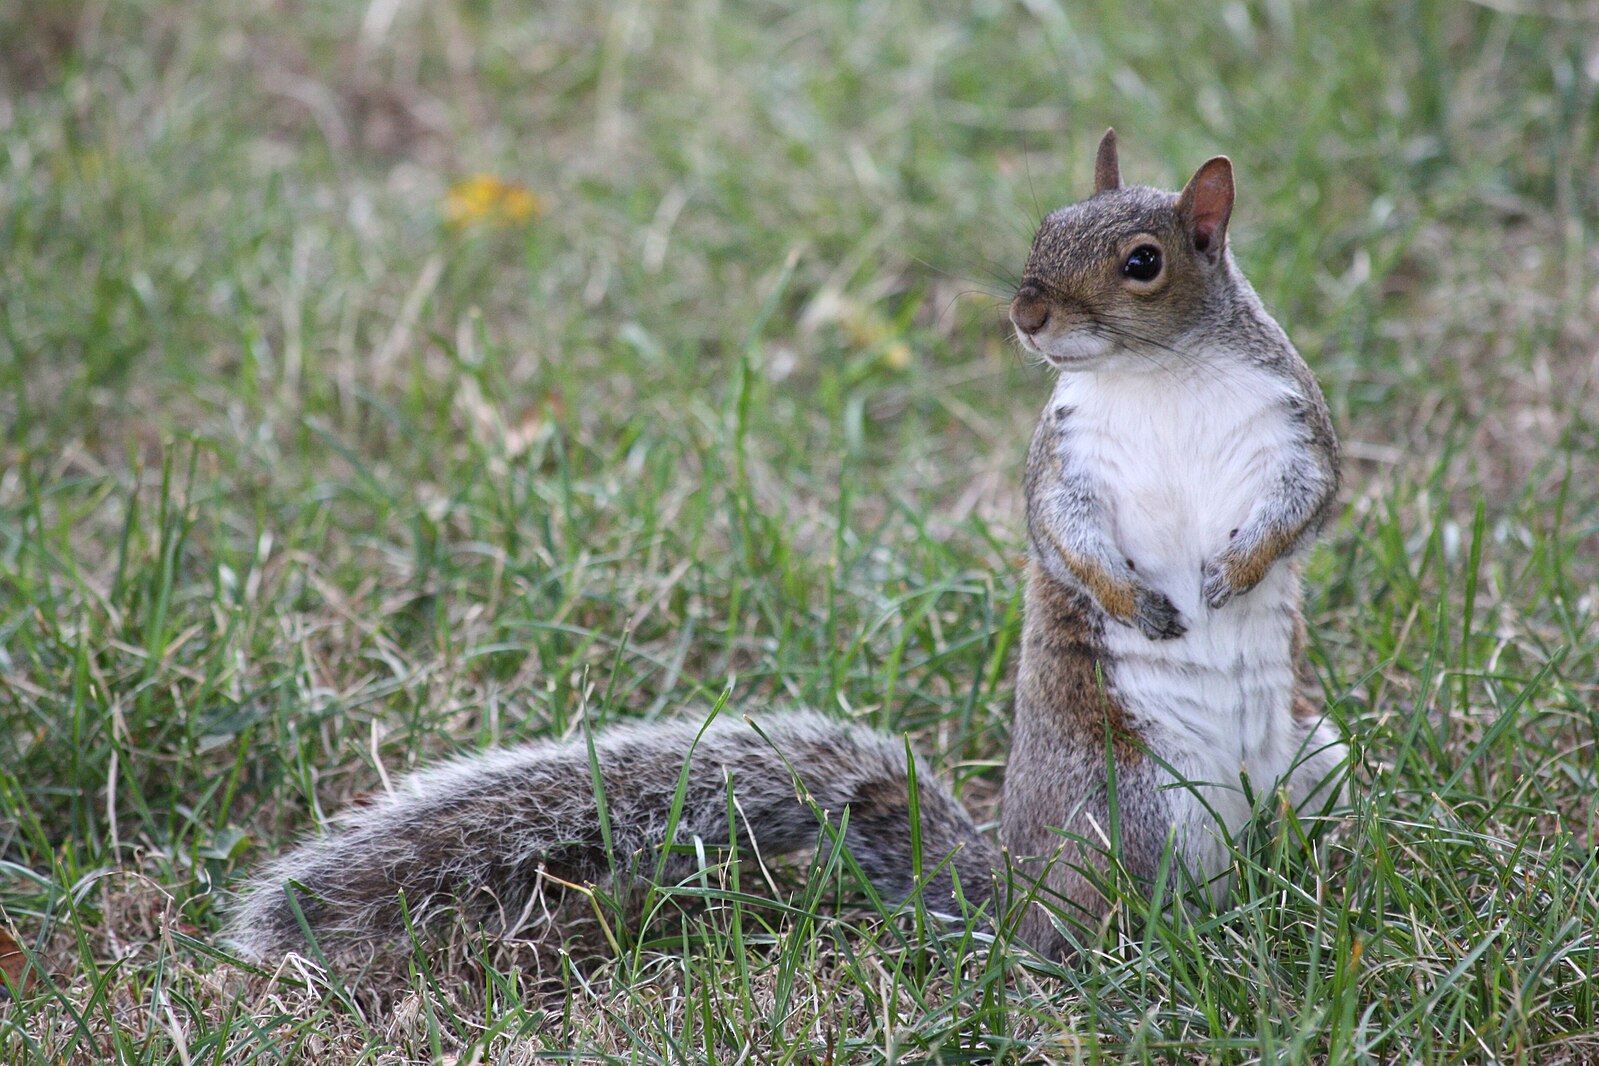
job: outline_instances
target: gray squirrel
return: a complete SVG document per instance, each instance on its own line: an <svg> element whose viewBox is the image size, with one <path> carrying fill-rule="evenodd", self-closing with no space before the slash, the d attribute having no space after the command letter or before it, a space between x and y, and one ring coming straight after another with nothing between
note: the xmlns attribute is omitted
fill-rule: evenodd
<svg viewBox="0 0 1599 1066"><path fill-rule="evenodd" d="M342 814L326 836L295 846L244 885L224 935L244 957L263 960L306 949L306 928L329 956L384 950L451 912L494 932L514 930L547 885L655 875L674 883L696 870L694 842L777 855L817 846L818 815L845 824L844 844L883 899L901 902L918 890L929 911L958 914L957 891L971 908L1022 899L1016 933L1040 954L1059 957L1070 948L1050 909L1092 922L1109 907L1099 885L1112 864L1147 882L1174 865L1205 882L1224 886L1231 840L1265 795L1320 812L1343 801L1347 749L1318 706L1298 691L1305 641L1299 559L1335 505L1340 457L1326 404L1313 375L1235 264L1225 241L1235 190L1228 159L1209 159L1179 194L1121 183L1115 133L1107 130L1096 157L1094 195L1043 219L1009 312L1020 347L1061 372L1032 440L1025 469L1028 555L1022 637L998 848L940 779L917 772L918 834L911 827L910 759L901 739L807 711L758 715L759 732L740 721L646 723L611 729L585 741L538 743L471 756L413 774L392 793ZM923 878L917 881L911 842L919 834Z"/></svg>

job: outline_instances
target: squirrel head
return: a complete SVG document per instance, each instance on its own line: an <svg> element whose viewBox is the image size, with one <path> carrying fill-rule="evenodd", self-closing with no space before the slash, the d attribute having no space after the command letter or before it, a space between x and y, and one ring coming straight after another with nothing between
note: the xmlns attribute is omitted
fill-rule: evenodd
<svg viewBox="0 0 1599 1066"><path fill-rule="evenodd" d="M1225 155L1212 158L1200 167L1180 194L1121 183L1115 131L1108 129L1099 145L1095 169L1095 191L1091 198L1049 214L1038 229L1020 286L1009 308L1021 345L1059 368L1084 367L1116 352L1167 349L1226 305L1238 284L1226 248L1226 231L1234 200L1233 168Z"/></svg>

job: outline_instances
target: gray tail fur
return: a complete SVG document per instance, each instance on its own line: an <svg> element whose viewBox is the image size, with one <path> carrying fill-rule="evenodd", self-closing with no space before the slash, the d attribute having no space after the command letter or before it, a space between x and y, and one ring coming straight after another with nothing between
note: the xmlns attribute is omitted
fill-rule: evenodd
<svg viewBox="0 0 1599 1066"><path fill-rule="evenodd" d="M587 743L538 743L462 759L414 774L390 795L341 814L329 835L300 845L268 865L244 886L225 935L247 958L268 959L306 948L306 929L329 957L394 945L406 937L406 916L420 930L445 913L458 913L486 928L510 929L535 902L544 877L580 884L656 872L684 764L689 763L674 843L739 846L773 856L808 849L820 840L814 808L796 794L792 765L812 802L836 825L849 807L845 844L880 894L895 904L914 891L907 756L901 739L811 713L789 713L761 719L764 738L742 721L716 721L700 737L698 723L680 721L613 728L593 738L612 838L607 855ZM997 854L942 780L917 774L925 901L929 910L953 914L954 872L966 901L975 905L989 899ZM694 856L674 848L664 864L668 884L694 872ZM730 828L726 790L729 777L737 807Z"/></svg>

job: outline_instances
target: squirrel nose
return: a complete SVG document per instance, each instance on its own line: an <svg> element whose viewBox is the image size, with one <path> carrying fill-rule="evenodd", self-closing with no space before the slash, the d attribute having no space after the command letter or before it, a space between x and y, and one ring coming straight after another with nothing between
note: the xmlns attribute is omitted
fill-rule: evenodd
<svg viewBox="0 0 1599 1066"><path fill-rule="evenodd" d="M1048 322L1050 315L1048 303L1040 289L1033 285L1029 284L1023 286L1012 301L1010 308L1010 318L1017 329L1026 334L1031 335L1043 328Z"/></svg>

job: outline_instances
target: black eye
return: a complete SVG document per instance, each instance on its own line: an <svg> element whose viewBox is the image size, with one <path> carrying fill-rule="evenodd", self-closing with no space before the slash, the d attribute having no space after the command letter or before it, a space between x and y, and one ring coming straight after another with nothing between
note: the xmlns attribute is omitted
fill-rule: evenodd
<svg viewBox="0 0 1599 1066"><path fill-rule="evenodd" d="M1153 281L1159 274L1162 267L1161 251L1154 245L1145 244L1137 246L1128 255L1122 266L1124 276L1143 282Z"/></svg>

